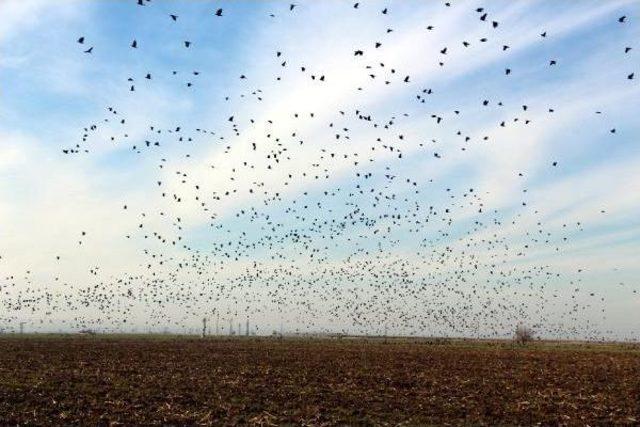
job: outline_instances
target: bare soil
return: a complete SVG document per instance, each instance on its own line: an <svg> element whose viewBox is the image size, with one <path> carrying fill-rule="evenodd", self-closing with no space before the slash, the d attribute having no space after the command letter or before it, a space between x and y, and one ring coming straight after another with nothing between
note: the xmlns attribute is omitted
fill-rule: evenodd
<svg viewBox="0 0 640 427"><path fill-rule="evenodd" d="M533 425L604 425L617 424L638 425L640 421L640 351L610 345L584 348L578 344L522 348L487 343L438 345L428 341L394 340L319 340L250 338L238 339L210 339L122 337L0 337L0 424L41 425L122 425L142 424L187 425L443 425Z"/></svg>

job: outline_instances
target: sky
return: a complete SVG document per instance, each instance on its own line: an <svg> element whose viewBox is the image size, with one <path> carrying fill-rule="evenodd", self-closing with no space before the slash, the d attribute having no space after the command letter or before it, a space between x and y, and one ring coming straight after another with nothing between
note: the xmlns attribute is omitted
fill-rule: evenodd
<svg viewBox="0 0 640 427"><path fill-rule="evenodd" d="M217 320L224 334L250 318L253 332L264 334L273 330L509 337L518 321L531 325L544 337L640 339L640 78L638 1L450 1L360 1L297 1L292 11L286 2L152 1L139 6L136 1L0 0L0 328L13 331L23 321L29 330L196 331L202 316ZM430 222L421 220L430 207L441 215Z"/></svg>

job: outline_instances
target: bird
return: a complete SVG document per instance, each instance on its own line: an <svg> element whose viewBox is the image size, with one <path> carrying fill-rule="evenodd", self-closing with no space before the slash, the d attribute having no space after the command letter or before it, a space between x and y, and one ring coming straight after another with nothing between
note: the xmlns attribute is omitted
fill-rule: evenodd
<svg viewBox="0 0 640 427"><path fill-rule="evenodd" d="M303 7L290 16L293 35L298 27L312 32L325 25L330 37L296 37L294 46L280 38L250 41L219 61L199 55L207 43L183 41L210 25L211 14L222 18L224 9L214 7L187 18L179 11L184 34L173 27L161 39L147 38L134 64L111 52L127 50L114 36L105 73L94 73L89 63L82 80L92 83L91 102L108 104L68 111L70 127L82 119L76 136L50 139L58 145L50 160L53 170L91 171L91 179L68 179L69 196L81 190L90 203L87 213L63 191L54 193L58 204L72 206L76 215L49 215L61 224L47 253L40 274L4 263L1 306L5 313L58 311L76 325L118 329L140 317L150 329L170 324L182 327L216 309L227 316L292 317L310 331L338 325L369 333L386 324L403 333L475 336L480 323L491 338L510 338L512 324L535 314L547 336L590 334L600 321L583 322L602 308L607 289L592 291L587 284L593 279L574 250L584 244L583 230L614 217L605 199L555 212L555 184L569 187L575 168L563 156L572 146L549 131L560 125L568 131L585 124L589 138L610 135L609 146L626 132L608 101L596 94L608 90L607 79L596 74L584 82L563 69L581 69L592 54L559 56L588 45L580 38L567 45L540 31L535 20L519 19L476 5L466 11L479 14L467 24L454 19L445 27L438 25L469 6L447 3L432 23L399 19L386 8L371 10L359 3L327 5L335 18L324 22ZM169 25L164 12L154 14L155 3L140 1L140 28ZM555 56L550 59L509 31L507 19L523 34L539 34ZM548 156L508 157L509 150L538 150L527 140L544 130ZM631 46L613 43L595 47L615 60L632 59ZM573 87L591 93L599 106L574 109ZM246 24L261 26L266 18L276 32L286 27L269 11L247 18ZM627 27L593 25L594 34L622 40ZM348 7L348 28L329 27ZM357 36L356 49L350 47L350 32L360 24L368 29ZM195 48L189 55L162 47L171 43ZM244 18L234 8L228 16L240 28ZM102 263L99 254L123 252L124 262L116 255ZM361 57L348 64L339 58L352 52ZM631 290L616 281L616 291L634 297ZM107 18L126 18L128 12L115 10ZM379 13L395 25L369 19ZM112 80L105 88L98 74L108 74ZM496 38L487 37L485 24L496 30ZM501 68L511 84L500 86ZM110 176L105 173L116 158L118 166ZM620 74L634 81L633 67ZM629 148L618 142L615 149L624 155ZM518 55L504 53L517 43ZM61 274L71 265L75 274Z"/></svg>

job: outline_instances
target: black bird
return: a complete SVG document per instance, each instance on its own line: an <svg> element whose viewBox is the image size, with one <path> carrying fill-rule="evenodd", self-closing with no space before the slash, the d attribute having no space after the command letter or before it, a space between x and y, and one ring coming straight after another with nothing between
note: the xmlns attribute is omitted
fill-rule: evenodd
<svg viewBox="0 0 640 427"><path fill-rule="evenodd" d="M77 41L77 43L82 44L83 44L85 39L84 37L80 37Z"/></svg>
<svg viewBox="0 0 640 427"><path fill-rule="evenodd" d="M580 297L579 278L561 276L549 265L527 263L526 269L511 261L513 257L526 257L529 249L561 250L555 239L566 243L571 233L556 236L539 221L535 232L528 226L519 231L515 242L495 234L488 240L476 236L506 224L518 225L521 217L488 208L479 190L439 187L436 178L419 179L395 159L418 156L427 162L447 162L449 149L467 151L469 142L489 141L489 136L472 132L456 119L475 113L478 99L499 133L514 123L536 125L528 115L531 110L554 112L552 107L530 103L506 103L484 93L483 85L466 87L470 97L451 101L470 103L428 113L407 103L398 116L376 117L376 107L355 105L327 112L329 135L341 144L311 144L302 137L303 130L295 128L285 134L274 119L260 123L244 110L227 111L214 130L156 123L146 127L149 136L137 135L130 154L141 156L176 142L182 149L165 153L205 162L189 152L197 144L220 143L224 171L217 164L201 165L216 171L225 186L198 180L169 157L160 159L162 181L154 180L164 201L183 206L190 203L212 229L206 250L190 247L179 213L165 202L155 212L117 203L118 214L136 217L137 234L127 231L125 237L155 244L144 244L145 274L102 275L99 265L89 266L94 282L66 287L62 305L71 309L77 323L120 327L137 303L152 311L148 324L151 329L172 320L164 309L176 303L190 317L224 300L251 314L265 310L269 304L279 309L298 308L307 327L315 327L314 320L326 316L364 328L388 323L399 330L443 328L465 334L480 322L497 337L531 309L546 309L548 278L555 277L572 284L568 298ZM78 144L61 149L65 156L89 152L83 145L95 139L120 143L128 140L132 118L109 106L105 118L82 128ZM12 295L13 279L2 278L10 284L3 287L2 310L46 308L49 296L34 286L26 300L19 291ZM386 61L359 66L363 73L394 88L396 82L408 83L416 71L395 69ZM422 140L405 132L403 118L430 117L443 133L443 138ZM313 64L302 65L300 57L278 53L274 69L301 70L318 84L326 77ZM284 197L277 187L293 185L296 180L326 181L325 188ZM244 205L230 212L242 223L231 226L217 217L216 202L232 202L237 196ZM238 97L259 101L268 95L258 87L248 88L249 79L234 92L221 95L225 102ZM336 159L352 162L353 181L333 182ZM234 262L247 262L242 274L218 284L214 276ZM404 244L397 233L409 233L417 248L409 260L394 254ZM559 304L558 318L575 322L584 307L567 303L564 310ZM292 111L296 125L305 126L317 118L302 105ZM360 130L380 131L365 150L354 149L348 142L357 139L368 145ZM456 223L456 210L471 207L476 213L474 224ZM235 144L248 120L256 134L244 148ZM92 304L104 315L96 321L81 317L78 309ZM429 202L417 196L428 185L430 192L444 191L446 200ZM526 208L521 214L539 216L531 199L512 200ZM420 88L415 98L424 106L436 91ZM85 229L79 240L80 249L91 243L92 229ZM484 7L474 8L481 18L497 29L498 21L490 21ZM260 307L250 305L258 296L254 289L258 282L265 292L259 299ZM140 71L128 69L130 90L135 91L134 78ZM453 237L445 230L454 224L464 232ZM360 46L378 48L384 43L371 39ZM551 325L545 331L550 335L567 332ZM55 260L72 259L71 254L55 252ZM237 186L246 171L256 178ZM505 38L498 46L507 51L510 34L502 34ZM515 295L494 302L498 291ZM202 63L192 76L209 74ZM182 274L189 276L196 286L184 286ZM246 296L242 301L230 295L231 288ZM331 248L344 248L347 257L342 259ZM451 53L436 47L425 55ZM296 168L289 161L306 161L306 167ZM450 298L463 298L469 302L458 306ZM525 170L515 170L514 178L528 176ZM148 69L145 78L150 81L157 69ZM625 71L629 80L634 79L633 66ZM357 83L351 88L366 91L369 87ZM558 161L552 161L553 172L560 173ZM295 147L311 145L314 149L297 151ZM392 153L394 161L386 163L384 156ZM175 173L175 186L165 181ZM348 211L335 211L334 206L344 206ZM553 289L555 299L564 289ZM236 154L251 154L245 158L231 157ZM354 56L363 56L363 50L355 50ZM277 72L266 77L281 79ZM503 65L506 76L513 70ZM33 280L26 272L27 286ZM464 244L449 245L454 239ZM282 207L281 215L271 214ZM553 66L556 59L545 58ZM309 304L317 299L325 304ZM192 82L179 82L191 88ZM465 48L472 44L461 40Z"/></svg>
<svg viewBox="0 0 640 427"><path fill-rule="evenodd" d="M223 10L224 9L220 8L216 10L215 15L220 17L223 16Z"/></svg>

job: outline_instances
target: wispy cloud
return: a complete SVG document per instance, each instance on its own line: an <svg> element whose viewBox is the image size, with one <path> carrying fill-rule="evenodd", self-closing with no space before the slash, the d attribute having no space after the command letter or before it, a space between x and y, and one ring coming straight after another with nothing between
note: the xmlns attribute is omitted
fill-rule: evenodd
<svg viewBox="0 0 640 427"><path fill-rule="evenodd" d="M409 177L420 190L419 203L443 208L451 203L441 189L452 188L456 194L473 187L485 212L499 210L503 223L469 232L459 243L499 235L516 246L540 220L550 230L561 232L564 223L581 221L585 231L570 242L563 257L553 247L532 249L528 257L508 258L513 265L544 263L566 272L607 257L607 267L622 264L629 275L638 239L634 217L640 209L637 141L638 85L625 77L638 65L636 48L625 56L624 47L639 35L638 25L619 26L616 18L634 2L578 2L561 6L548 2L502 2L486 7L500 26L478 20L474 4L394 3L391 14L380 14L382 2L363 3L358 10L344 2L300 3L293 14L278 4L229 3L221 20L209 15L207 5L195 3L157 3L143 8L110 2L44 1L2 1L0 88L8 94L0 103L0 261L2 274L31 270L43 282L55 275L68 284L131 275L154 279L149 266L150 250L179 262L193 255L181 245L194 246L219 263L211 249L258 225L241 220L240 210L259 209L263 230L245 240L254 241L296 229L301 223L286 210L302 199L333 206L334 217L320 208L314 213L331 222L353 200L342 194L330 201L303 195L342 190L353 192L356 173L372 172L370 186L408 195L402 181ZM376 242L395 218L385 218L372 228L344 230L342 246L326 251L337 272L345 253ZM408 233L382 241L390 259L410 259L417 242ZM253 260L272 273L297 267L293 257L280 264L256 251ZM252 262L242 259L227 264L224 275L229 284L251 270ZM469 204L450 213L458 225L480 218L478 206ZM205 281L182 271L193 290ZM80 154L65 157L60 150L79 144ZM180 240L175 246L158 243L157 235ZM619 288L611 288L611 300L627 298ZM356 112L373 117L371 121L358 120ZM232 297L219 304L231 311ZM169 12L181 15L175 24L168 17ZM80 231L91 232L80 246ZM170 274L171 268L165 264L156 271ZM129 48L132 39L139 39L139 49ZM615 284L617 275L598 279ZM380 263L372 253L361 258ZM82 35L88 38L83 46L75 41ZM89 271L100 264L99 277ZM54 283L51 287L64 294L64 288ZM92 54L82 53L89 46L95 46ZM403 175L394 181L384 175ZM442 270L443 281L452 270Z"/></svg>

